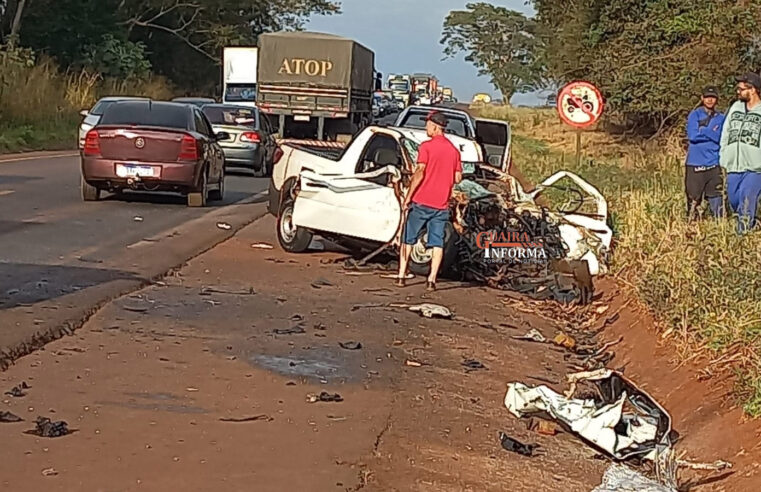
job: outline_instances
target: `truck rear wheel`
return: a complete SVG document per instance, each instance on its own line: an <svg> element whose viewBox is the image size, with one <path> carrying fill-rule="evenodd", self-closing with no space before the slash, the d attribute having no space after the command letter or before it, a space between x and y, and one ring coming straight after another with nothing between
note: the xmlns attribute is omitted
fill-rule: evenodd
<svg viewBox="0 0 761 492"><path fill-rule="evenodd" d="M300 253L307 250L313 238L313 234L308 230L298 227L293 224L293 218L294 202L292 199L286 198L283 203L278 214L277 225L277 235L280 246L286 251L293 253Z"/></svg>
<svg viewBox="0 0 761 492"><path fill-rule="evenodd" d="M410 271L416 275L423 276L429 275L431 269L432 255L433 255L432 248L428 248L426 244L427 232L419 238L417 243L413 247L409 263ZM457 234L450 222L445 226L444 245L444 255L439 274L444 277L453 271L458 258L457 243Z"/></svg>

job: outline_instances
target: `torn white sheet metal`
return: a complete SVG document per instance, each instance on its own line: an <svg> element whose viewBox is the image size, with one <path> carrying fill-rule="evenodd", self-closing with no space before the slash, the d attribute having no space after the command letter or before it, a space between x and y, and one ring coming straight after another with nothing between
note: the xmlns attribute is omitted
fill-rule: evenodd
<svg viewBox="0 0 761 492"><path fill-rule="evenodd" d="M671 447L671 417L660 405L617 372L605 370L568 376L574 388L576 383L586 380L596 383L598 394L595 399L576 399L562 395L545 386L531 387L519 382L509 384L504 404L512 414L519 418L534 414L545 414L562 424L570 431L614 458L621 460L637 458L655 461L658 455Z"/></svg>
<svg viewBox="0 0 761 492"><path fill-rule="evenodd" d="M590 492L676 492L676 489L661 484L624 465L614 463L608 468L603 477L602 483Z"/></svg>
<svg viewBox="0 0 761 492"><path fill-rule="evenodd" d="M440 318L449 319L453 318L453 314L447 307L435 304L426 303L417 305L409 306L408 309L413 312L417 312L427 318L432 318L436 317Z"/></svg>

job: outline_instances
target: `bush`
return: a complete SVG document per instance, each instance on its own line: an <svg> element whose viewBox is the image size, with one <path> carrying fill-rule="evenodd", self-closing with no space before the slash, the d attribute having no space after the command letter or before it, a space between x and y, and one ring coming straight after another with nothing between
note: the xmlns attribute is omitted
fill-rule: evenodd
<svg viewBox="0 0 761 492"><path fill-rule="evenodd" d="M157 99L168 99L173 95L171 87L164 78L147 76L143 81L135 78L118 79L114 78L104 78L99 74L84 70L76 72L61 73L59 67L48 57L36 57L31 50L15 48L0 47L0 152L70 148L76 145L76 128L80 120L78 113L81 109L88 108L100 97L107 95L143 95Z"/></svg>

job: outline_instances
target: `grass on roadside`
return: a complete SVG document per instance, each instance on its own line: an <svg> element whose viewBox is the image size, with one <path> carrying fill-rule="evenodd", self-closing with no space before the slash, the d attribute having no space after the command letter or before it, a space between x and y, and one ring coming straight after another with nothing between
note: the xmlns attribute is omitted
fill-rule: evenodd
<svg viewBox="0 0 761 492"><path fill-rule="evenodd" d="M761 350L761 231L740 238L735 232L734 220L707 220L694 225L686 222L682 172L683 153L678 141L630 143L622 142L600 131L584 132L584 157L577 167L574 156L574 132L562 125L553 110L486 108L481 114L486 117L511 120L514 136L514 157L522 172L535 181L561 169L575 172L599 188L608 200L616 239L613 255L613 270L654 313L663 336L671 338L680 358L699 361L705 375L728 370L736 372L738 394L747 413L755 417L761 416L761 367L758 356Z"/></svg>
<svg viewBox="0 0 761 492"><path fill-rule="evenodd" d="M104 80L98 75L83 71L63 73L51 59L45 58L36 59L30 51L21 49L10 50L0 47L0 152L11 152L33 150L56 150L75 147L77 140L77 127L81 119L78 113L83 109L88 108L100 97L107 95L144 95L159 99L172 97L172 89L166 80L158 77L144 81Z"/></svg>

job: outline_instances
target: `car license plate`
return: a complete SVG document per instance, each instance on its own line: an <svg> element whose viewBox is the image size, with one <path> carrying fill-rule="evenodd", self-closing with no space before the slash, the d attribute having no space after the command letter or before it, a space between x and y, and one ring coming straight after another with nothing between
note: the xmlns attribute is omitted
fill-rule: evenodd
<svg viewBox="0 0 761 492"><path fill-rule="evenodd" d="M160 173L159 170L152 166L143 166L128 164L116 164L116 173L118 177L158 177Z"/></svg>

